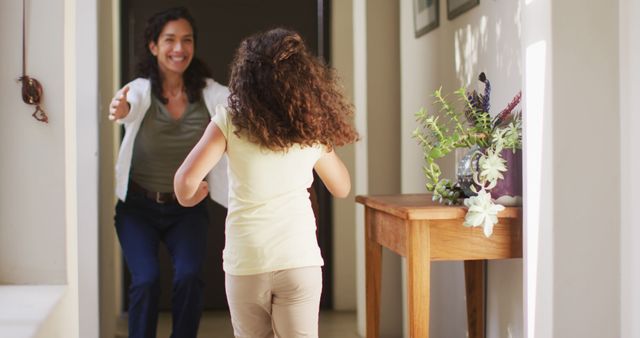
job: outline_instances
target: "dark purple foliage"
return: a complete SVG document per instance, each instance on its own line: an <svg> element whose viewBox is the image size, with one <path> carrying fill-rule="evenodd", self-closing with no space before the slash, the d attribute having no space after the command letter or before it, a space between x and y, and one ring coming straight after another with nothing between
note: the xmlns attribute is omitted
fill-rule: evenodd
<svg viewBox="0 0 640 338"><path fill-rule="evenodd" d="M487 78L484 72L480 73L480 74L478 79L485 85L484 94L479 94L475 89L471 93L467 93L467 97L471 105L472 109L468 107L465 110L465 115L467 119L471 124L475 125L476 123L474 111L487 112L488 114L490 107L490 99L491 87L490 82Z"/></svg>
<svg viewBox="0 0 640 338"><path fill-rule="evenodd" d="M482 72L479 77L479 80L485 84L485 87L484 94L482 97L482 103L483 111L485 112L489 112L490 106L490 101L491 85L484 72Z"/></svg>
<svg viewBox="0 0 640 338"><path fill-rule="evenodd" d="M508 123L513 120L514 116L514 108L520 103L521 99L521 91L519 91L514 97L510 103L494 118L493 123L494 128L503 126L503 125Z"/></svg>

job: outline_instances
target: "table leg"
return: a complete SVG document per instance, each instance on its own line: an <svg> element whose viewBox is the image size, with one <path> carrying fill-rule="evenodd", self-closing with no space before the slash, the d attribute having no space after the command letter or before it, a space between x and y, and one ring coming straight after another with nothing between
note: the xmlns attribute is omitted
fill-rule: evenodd
<svg viewBox="0 0 640 338"><path fill-rule="evenodd" d="M468 334L469 338L485 338L485 288L486 260L468 260L464 262L465 270L465 276L466 296L467 308Z"/></svg>
<svg viewBox="0 0 640 338"><path fill-rule="evenodd" d="M427 222L414 222L407 225L407 284L408 282L407 290L409 314L409 336L412 338L429 338L430 302L430 240L429 227Z"/></svg>
<svg viewBox="0 0 640 338"><path fill-rule="evenodd" d="M367 208L365 215L365 250L366 254L365 258L366 280L366 338L379 338L380 309L381 281L381 270L382 248L380 244L376 242L372 236L373 218L373 211Z"/></svg>

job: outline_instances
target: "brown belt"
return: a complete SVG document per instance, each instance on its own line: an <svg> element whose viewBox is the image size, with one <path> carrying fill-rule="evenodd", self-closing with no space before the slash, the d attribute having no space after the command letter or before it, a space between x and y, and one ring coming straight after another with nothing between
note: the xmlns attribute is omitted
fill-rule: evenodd
<svg viewBox="0 0 640 338"><path fill-rule="evenodd" d="M141 186L133 181L129 181L129 190L133 192L141 193L143 195L147 198L156 202L157 203L162 204L169 203L173 203L178 202L174 192L156 192L150 191Z"/></svg>

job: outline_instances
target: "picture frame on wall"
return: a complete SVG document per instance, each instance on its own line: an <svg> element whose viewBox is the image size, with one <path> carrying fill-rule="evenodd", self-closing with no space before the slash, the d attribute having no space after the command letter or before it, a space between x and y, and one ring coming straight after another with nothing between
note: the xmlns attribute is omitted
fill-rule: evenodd
<svg viewBox="0 0 640 338"><path fill-rule="evenodd" d="M416 39L439 26L439 0L413 0L414 22L415 34Z"/></svg>
<svg viewBox="0 0 640 338"><path fill-rule="evenodd" d="M453 19L474 7L479 4L479 0L447 0L447 17L449 21Z"/></svg>

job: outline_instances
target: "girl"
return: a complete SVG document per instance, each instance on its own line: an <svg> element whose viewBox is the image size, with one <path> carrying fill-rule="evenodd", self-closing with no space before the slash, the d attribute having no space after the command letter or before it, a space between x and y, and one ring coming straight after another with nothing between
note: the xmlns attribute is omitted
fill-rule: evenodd
<svg viewBox="0 0 640 338"><path fill-rule="evenodd" d="M216 114L203 136L176 173L173 186L179 202L185 206L195 205L205 197L207 184L202 181L208 171L219 162L224 153L228 154L229 206L226 224L226 240L223 257L227 295L235 337L317 337L319 306L322 284L321 267L323 263L316 237L316 224L307 189L312 185L314 169L333 196L345 198L351 189L349 174L333 148L357 141L358 135L348 122L353 110L339 90L333 72L309 53L298 33L283 29L276 29L247 38L240 44L231 71L229 108L218 106Z"/></svg>

